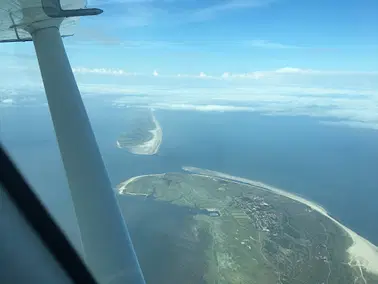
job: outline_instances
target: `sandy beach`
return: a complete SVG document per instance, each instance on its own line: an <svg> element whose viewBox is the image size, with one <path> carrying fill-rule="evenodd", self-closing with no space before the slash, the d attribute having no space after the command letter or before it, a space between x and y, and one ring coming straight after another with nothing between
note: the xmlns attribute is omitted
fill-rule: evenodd
<svg viewBox="0 0 378 284"><path fill-rule="evenodd" d="M129 184L135 181L140 178L144 177L146 175L141 175L143 176L139 176L133 177L121 183L117 186L118 190L117 188L119 194L124 194L124 191L128 184Z"/></svg>
<svg viewBox="0 0 378 284"><path fill-rule="evenodd" d="M133 177L121 183L117 186L118 190L117 188L119 194L124 194L124 191L128 184L129 184L141 178L151 176L160 177L158 176L162 176L165 174L152 174L148 175L142 175Z"/></svg>
<svg viewBox="0 0 378 284"><path fill-rule="evenodd" d="M163 134L162 129L154 114L152 112L152 118L155 125L154 129L148 131L153 135L152 139L149 140L139 145L131 147L128 147L129 152L134 154L141 155L152 155L156 154L159 150L162 140ZM121 148L120 144L117 140L117 148Z"/></svg>
<svg viewBox="0 0 378 284"><path fill-rule="evenodd" d="M378 275L378 248L373 244L348 228L330 216L324 208L317 204L291 193L268 185L258 181L255 181L244 178L233 176L223 173L199 168L193 167L182 167L183 170L194 174L215 178L223 179L259 187L264 190L268 190L302 203L317 211L330 219L340 226L353 240L353 244L347 250L349 257L349 265L359 267L363 278L361 267L367 271Z"/></svg>

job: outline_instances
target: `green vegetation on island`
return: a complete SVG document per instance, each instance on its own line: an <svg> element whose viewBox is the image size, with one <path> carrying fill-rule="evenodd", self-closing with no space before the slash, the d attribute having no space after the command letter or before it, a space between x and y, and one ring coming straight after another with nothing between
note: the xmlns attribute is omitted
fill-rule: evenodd
<svg viewBox="0 0 378 284"><path fill-rule="evenodd" d="M220 178L188 173L168 173L136 177L118 186L122 208L122 198L129 198L129 206L123 210L135 243L135 248L148 283L241 283L318 284L345 284L349 283L362 284L378 283L378 277L368 272L363 268L351 266L347 250L354 241L341 227L324 215L304 204L273 192L254 186ZM152 264L152 259L159 259L159 263ZM148 236L148 241L143 242L143 236ZM167 208L175 208L173 213Z"/></svg>

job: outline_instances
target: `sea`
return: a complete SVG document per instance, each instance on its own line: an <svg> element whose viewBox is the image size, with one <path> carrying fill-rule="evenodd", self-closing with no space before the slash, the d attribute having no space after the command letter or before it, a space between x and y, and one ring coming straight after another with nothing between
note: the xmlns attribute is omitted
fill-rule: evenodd
<svg viewBox="0 0 378 284"><path fill-rule="evenodd" d="M182 171L182 166L190 166L218 171L233 175L263 182L296 194L320 204L337 220L378 246L378 174L378 131L374 130L322 124L317 118L305 116L277 116L251 112L214 112L179 110L153 110L163 130L163 140L158 154L151 156L134 155L116 147L116 140L125 130L134 108L113 106L111 97L95 96L84 100L113 188L121 182L138 175ZM39 100L0 108L0 140L29 182L75 245L78 245L79 239L67 183L47 105Z"/></svg>

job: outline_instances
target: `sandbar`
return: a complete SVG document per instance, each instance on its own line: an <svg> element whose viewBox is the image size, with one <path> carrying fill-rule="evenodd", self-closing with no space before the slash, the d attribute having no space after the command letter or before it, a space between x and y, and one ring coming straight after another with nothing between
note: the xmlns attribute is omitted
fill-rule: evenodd
<svg viewBox="0 0 378 284"><path fill-rule="evenodd" d="M153 113L152 114L152 119L154 123L155 127L154 129L148 131L153 135L151 139L141 144L135 146L127 147L128 151L131 153L139 155L152 155L156 154L159 150L161 143L162 143L163 133L162 129L158 121ZM118 148L122 148L118 140L117 142L117 146Z"/></svg>

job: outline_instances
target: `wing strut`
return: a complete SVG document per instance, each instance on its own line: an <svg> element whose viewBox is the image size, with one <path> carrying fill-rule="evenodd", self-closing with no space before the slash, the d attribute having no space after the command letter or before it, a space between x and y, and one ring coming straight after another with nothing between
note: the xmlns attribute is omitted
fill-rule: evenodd
<svg viewBox="0 0 378 284"><path fill-rule="evenodd" d="M27 25L23 28L31 34L38 60L50 111L56 134L57 139L68 181L81 235L86 263L100 283L144 283L144 279L124 220L121 214L93 132L60 35L59 28L63 18L47 17L44 21L39 20Z"/></svg>

